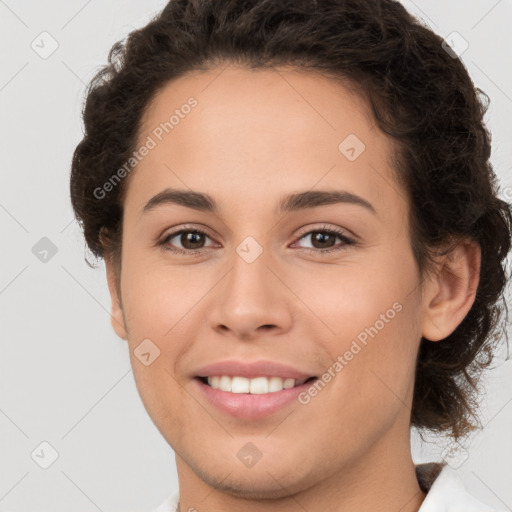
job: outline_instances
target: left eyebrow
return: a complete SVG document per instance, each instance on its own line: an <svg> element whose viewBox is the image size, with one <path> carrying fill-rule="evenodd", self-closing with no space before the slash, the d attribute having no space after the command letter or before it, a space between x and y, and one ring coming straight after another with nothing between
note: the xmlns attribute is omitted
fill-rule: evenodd
<svg viewBox="0 0 512 512"><path fill-rule="evenodd" d="M280 199L278 209L276 213L285 212L292 212L328 205L341 203L358 205L377 215L376 211L372 204L360 197L347 191L306 191L300 193L288 194ZM172 189L168 188L152 197L146 204L143 209L142 213L148 212L163 204L177 204L195 210L214 213L219 213L219 208L218 203L208 194L192 191Z"/></svg>
<svg viewBox="0 0 512 512"><path fill-rule="evenodd" d="M375 215L378 215L372 204L366 200L358 196L347 191L307 191L301 193L291 194L283 197L279 204L279 212L290 212L327 205L343 203L361 206L368 210Z"/></svg>

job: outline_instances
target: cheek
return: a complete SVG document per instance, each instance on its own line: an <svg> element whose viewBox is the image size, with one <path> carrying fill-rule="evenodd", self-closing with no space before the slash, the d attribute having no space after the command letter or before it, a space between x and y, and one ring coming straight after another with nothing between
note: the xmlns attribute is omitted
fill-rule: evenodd
<svg viewBox="0 0 512 512"><path fill-rule="evenodd" d="M183 330L187 323L187 315L198 300L199 288L194 292L194 286L186 285L183 273L175 269L162 270L161 266L152 265L147 258L138 258L133 254L123 260L121 282L124 314L128 330L128 340L131 362L139 391L147 408L154 400L154 390L158 389L164 395L170 397L179 392L179 387L174 380L176 373L175 365L189 338ZM152 362L147 367L144 363L149 358ZM141 353L150 353L149 357L142 357Z"/></svg>
<svg viewBox="0 0 512 512"><path fill-rule="evenodd" d="M174 279L169 274L165 276L158 274L148 266L146 270L127 263L124 277L123 303L128 330L128 339L131 363L138 392L149 415L164 437L170 441L177 439L190 420L187 416L188 407L183 406L190 401L190 397L184 390L182 377L176 369L183 353L187 350L190 333L185 331L190 310L197 299L178 278ZM148 357L143 357L144 352L150 354L148 363Z"/></svg>
<svg viewBox="0 0 512 512"><path fill-rule="evenodd" d="M161 262L154 264L147 258L132 258L123 266L122 277L124 311L132 334L162 338L190 310L204 292L204 286L193 276L198 274L192 270L192 266L183 268L179 267L164 267Z"/></svg>
<svg viewBox="0 0 512 512"><path fill-rule="evenodd" d="M340 317L337 340L325 347L332 361L323 374L327 385L308 397L303 397L308 416L320 418L318 422L304 423L301 416L297 414L295 427L305 439L314 439L315 449L330 454L333 460L339 460L351 453L360 455L392 429L397 422L408 429L415 370L415 356L418 344L411 333L411 326L415 308L406 303L401 311L389 315L389 323L367 324L364 329L354 328L348 316ZM330 440L344 432L352 445L348 451L345 444L333 447ZM346 321L347 329L343 329L342 320ZM348 330L357 334L353 336L348 335ZM368 318L372 318L372 312L367 311Z"/></svg>
<svg viewBox="0 0 512 512"><path fill-rule="evenodd" d="M375 317L345 343L350 343L343 355L345 367L342 372L344 381L339 382L339 396L352 395L348 404L346 413L352 419L354 428L363 420L367 432L382 432L391 426L399 417L408 422L412 400L417 351L420 339L416 320L417 316L417 308L412 297L407 300L394 303L395 307L385 310L382 317Z"/></svg>
<svg viewBox="0 0 512 512"><path fill-rule="evenodd" d="M338 275L314 277L315 288L310 294L312 310L321 312L320 316L331 332L319 338L323 349L330 355L331 365L338 361L336 376L332 381L332 391L344 399L329 401L328 406L337 410L339 415L349 414L357 424L359 414L377 419L397 412L411 398L412 386L414 379L416 354L421 336L420 321L419 279L413 255L405 252L399 254L391 249L387 254L382 250L379 257L363 266L338 270ZM348 408L341 413L342 404Z"/></svg>
<svg viewBox="0 0 512 512"><path fill-rule="evenodd" d="M306 306L305 312L322 339L334 348L344 348L344 344L340 344L340 340L349 341L358 338L362 340L369 339L370 332L379 337L386 338L386 334L398 329L400 324L405 318L415 313L416 305L411 302L416 296L415 290L418 280L415 264L412 255L396 254L393 250L383 251L377 256L366 256L363 261L347 260L338 265L319 266L312 277L311 270L304 271L302 276L295 275L293 269L285 277L286 281L293 284L293 290L302 302L297 301L297 310ZM406 312L405 303L410 304Z"/></svg>

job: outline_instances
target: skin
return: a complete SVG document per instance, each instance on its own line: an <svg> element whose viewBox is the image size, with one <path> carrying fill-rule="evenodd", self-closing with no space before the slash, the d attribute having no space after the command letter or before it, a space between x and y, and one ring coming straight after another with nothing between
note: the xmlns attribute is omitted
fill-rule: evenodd
<svg viewBox="0 0 512 512"><path fill-rule="evenodd" d="M365 101L338 83L314 73L285 68L254 71L232 65L189 74L165 85L147 108L139 132L140 143L192 95L199 103L137 166L128 179L124 208L121 268L106 257L107 276L112 300L112 325L119 336L127 340L138 390L151 419L176 453L181 511L291 511L417 511L425 497L416 480L410 449L410 418L416 358L421 335L434 342L447 337L464 318L474 301L480 263L480 248L465 240L422 281L410 244L407 196L395 181L390 161L394 145L374 124ZM311 375L321 376L366 328L373 325L397 302L403 309L307 404L296 403L262 420L239 420L217 410L196 390L193 371L206 364L226 359L254 360L265 359L286 363ZM362 197L374 207L375 213L357 204L337 203L279 215L275 210L282 195L310 190L343 190ZM220 206L216 215L169 203L143 213L143 207L151 198L168 187L210 194ZM203 252L194 256L169 252L156 243L184 226L205 230L208 236L198 239ZM367 147L355 161L349 161L337 146L350 134L355 134ZM235 250L248 235L255 239L264 252L249 264ZM133 352L148 337L161 353L148 367L141 363ZM310 233L325 228L338 229L357 243L346 245L337 236L321 246ZM237 452L251 441L263 456L249 469L237 457ZM179 236L167 240L167 245L185 251L195 247ZM335 247L342 249L321 256L322 247Z"/></svg>

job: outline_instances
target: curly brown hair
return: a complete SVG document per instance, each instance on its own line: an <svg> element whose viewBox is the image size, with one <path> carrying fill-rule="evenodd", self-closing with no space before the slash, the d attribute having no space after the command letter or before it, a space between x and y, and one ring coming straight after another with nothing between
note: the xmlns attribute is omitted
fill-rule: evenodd
<svg viewBox="0 0 512 512"><path fill-rule="evenodd" d="M490 135L483 122L490 98L473 84L462 62L443 48L443 39L407 12L397 0L171 0L157 17L112 46L107 63L90 82L83 111L85 132L73 155L70 185L72 205L90 249L96 257L121 254L123 202L128 179L100 196L97 191L129 159L134 150L142 116L150 101L165 84L191 71L211 69L231 62L255 69L289 65L333 77L359 91L371 107L379 128L395 140L395 177L407 193L410 204L411 247L423 276L446 243L468 238L480 244L482 255L479 285L473 307L455 331L443 341L434 343L422 338L418 355L411 425L423 429L448 433L457 439L475 428L478 380L501 342L507 340L503 313L507 311L503 290L508 280L505 262L511 247L511 205L499 199L497 178L490 163Z"/></svg>

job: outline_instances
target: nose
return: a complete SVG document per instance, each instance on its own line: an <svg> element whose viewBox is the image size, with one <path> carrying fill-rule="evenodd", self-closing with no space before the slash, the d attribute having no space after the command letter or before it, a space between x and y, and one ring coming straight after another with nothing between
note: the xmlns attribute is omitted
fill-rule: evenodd
<svg viewBox="0 0 512 512"><path fill-rule="evenodd" d="M228 333L238 339L247 341L279 334L286 332L291 328L292 320L293 295L283 282L286 277L278 274L282 273L264 252L251 262L236 252L231 261L233 265L217 286L215 295L212 299L212 307L209 321L212 328L222 334Z"/></svg>

